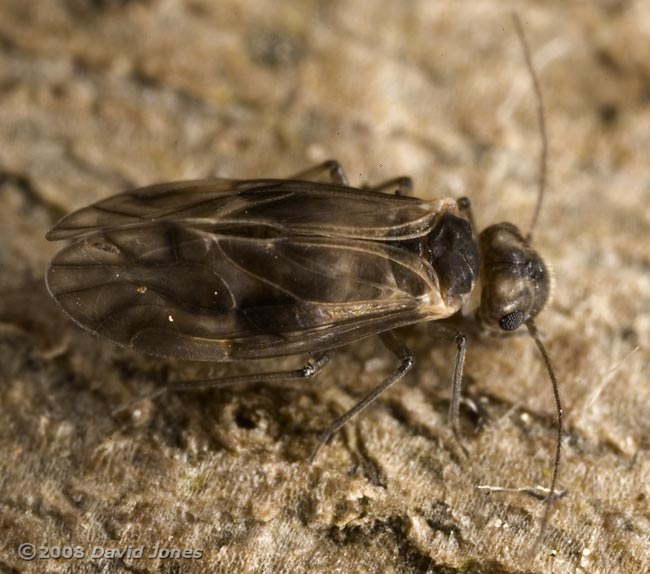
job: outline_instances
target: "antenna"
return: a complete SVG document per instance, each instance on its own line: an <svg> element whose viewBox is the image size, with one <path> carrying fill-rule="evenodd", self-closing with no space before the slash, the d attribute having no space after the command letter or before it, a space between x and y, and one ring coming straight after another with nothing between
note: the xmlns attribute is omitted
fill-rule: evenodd
<svg viewBox="0 0 650 574"><path fill-rule="evenodd" d="M529 47L527 42L521 21L517 13L512 15L517 34L524 54L526 65L530 75L536 97L537 105L537 112L540 134L541 143L539 173L538 178L538 195L536 205L526 238L531 243L534 231L538 221L547 185L547 167L548 145L544 103L537 75L533 65Z"/></svg>
<svg viewBox="0 0 650 574"><path fill-rule="evenodd" d="M532 242L533 236L540 214L547 185L547 169L548 143L544 103L541 90L528 45L521 20L517 14L513 13L514 25L524 54L526 65L532 81L537 103L537 113L541 143L538 182L538 197L528 232L526 236L527 241ZM548 354L542 342L535 321L531 318L525 322L529 333L541 354L551 381L557 416L557 425L555 451L552 478L539 534L531 549L530 556L534 555L540 543L548 525L557 486L561 459L563 428L563 412L557 379Z"/></svg>
<svg viewBox="0 0 650 574"><path fill-rule="evenodd" d="M559 473L560 462L561 458L561 449L563 430L563 410L560 397L558 382L548 354L539 336L539 332L533 319L531 318L525 322L530 335L533 339L542 356L549 376L551 380L557 415L557 427L555 453L553 471L550 488L546 502L546 507L542 520L539 534L531 550L531 555L534 555L548 524L555 495Z"/></svg>

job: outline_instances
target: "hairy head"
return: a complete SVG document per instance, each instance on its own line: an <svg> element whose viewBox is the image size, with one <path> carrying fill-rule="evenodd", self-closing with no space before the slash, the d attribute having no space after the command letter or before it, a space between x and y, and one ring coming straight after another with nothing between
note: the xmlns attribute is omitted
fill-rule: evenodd
<svg viewBox="0 0 650 574"><path fill-rule="evenodd" d="M499 223L486 228L479 236L479 244L481 263L481 281L482 285L479 317L482 323L489 328L512 331L539 313L548 300L550 291L550 274L542 259L515 225L508 223Z"/></svg>

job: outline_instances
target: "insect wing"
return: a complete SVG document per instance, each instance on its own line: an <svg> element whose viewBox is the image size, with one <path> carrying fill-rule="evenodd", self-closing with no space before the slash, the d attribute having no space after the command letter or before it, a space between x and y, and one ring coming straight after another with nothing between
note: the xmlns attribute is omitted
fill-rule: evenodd
<svg viewBox="0 0 650 574"><path fill-rule="evenodd" d="M121 344L152 354L198 360L231 360L310 352L338 346L356 339L419 320L444 316L451 312L441 300L437 283L429 265L413 253L385 243L339 238L296 236L277 225L250 224L243 230L231 223L197 222L192 226L163 219L157 222L106 229L86 235L55 255L47 275L48 289L60 305L81 326Z"/></svg>
<svg viewBox="0 0 650 574"><path fill-rule="evenodd" d="M280 225L291 233L370 239L405 239L421 236L429 230L434 219L440 211L453 208L454 200L440 199L429 201L322 183L288 180L220 180L216 179L159 184L134 190L113 196L66 216L51 229L47 236L51 240L73 238L102 229L165 220L194 224L202 220L218 223L226 221L244 226L259 224Z"/></svg>

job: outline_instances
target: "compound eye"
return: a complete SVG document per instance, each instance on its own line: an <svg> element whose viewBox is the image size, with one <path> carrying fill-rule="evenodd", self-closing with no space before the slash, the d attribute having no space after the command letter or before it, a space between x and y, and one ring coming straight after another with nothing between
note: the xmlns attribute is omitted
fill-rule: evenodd
<svg viewBox="0 0 650 574"><path fill-rule="evenodd" d="M512 331L517 329L525 320L525 315L522 311L518 310L507 315L499 319L499 324L502 329L506 331Z"/></svg>

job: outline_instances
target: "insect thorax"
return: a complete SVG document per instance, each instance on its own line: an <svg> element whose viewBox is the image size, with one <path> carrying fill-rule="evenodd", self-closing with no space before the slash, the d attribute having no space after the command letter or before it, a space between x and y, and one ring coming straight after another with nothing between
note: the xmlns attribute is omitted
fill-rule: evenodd
<svg viewBox="0 0 650 574"><path fill-rule="evenodd" d="M477 242L473 235L470 223L466 220L447 211L439 220L427 237L427 241L430 254L429 259L437 275L441 290L447 299L461 297L470 293L478 279L480 266L479 261L479 250Z"/></svg>

